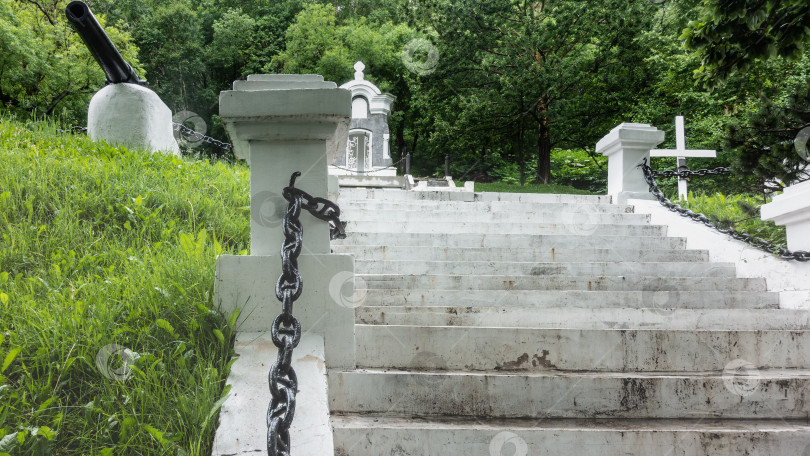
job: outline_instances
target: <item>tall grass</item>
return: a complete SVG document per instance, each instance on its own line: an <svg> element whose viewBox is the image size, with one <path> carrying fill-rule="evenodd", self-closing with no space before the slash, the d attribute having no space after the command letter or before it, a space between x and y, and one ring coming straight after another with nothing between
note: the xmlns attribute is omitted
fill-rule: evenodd
<svg viewBox="0 0 810 456"><path fill-rule="evenodd" d="M208 455L232 355L233 325L213 306L212 291L216 255L223 253L245 253L249 243L248 174L246 166L188 160L97 144L85 137L56 133L54 126L43 123L24 124L4 118L0 124L0 388L0 454L21 455L55 454L60 455Z"/></svg>

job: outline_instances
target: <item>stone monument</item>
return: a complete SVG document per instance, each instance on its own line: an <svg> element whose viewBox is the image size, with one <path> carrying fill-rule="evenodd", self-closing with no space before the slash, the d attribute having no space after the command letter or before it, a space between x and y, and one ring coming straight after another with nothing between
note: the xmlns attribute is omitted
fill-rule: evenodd
<svg viewBox="0 0 810 456"><path fill-rule="evenodd" d="M393 104L396 98L390 94L381 92L377 86L365 79L364 74L365 65L359 61L354 65L355 71L355 79L344 84L339 88L351 91L351 122L346 150L342 156L338 156L331 164L329 172L334 175L363 175L372 173L376 176L395 176L397 171L393 168L385 169L393 164L390 154L390 134L388 124L388 118L391 113Z"/></svg>

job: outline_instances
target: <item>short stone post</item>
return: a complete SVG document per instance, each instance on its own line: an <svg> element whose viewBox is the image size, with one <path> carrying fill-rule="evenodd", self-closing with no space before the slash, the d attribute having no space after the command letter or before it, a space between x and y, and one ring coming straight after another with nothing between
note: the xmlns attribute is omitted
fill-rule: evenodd
<svg viewBox="0 0 810 456"><path fill-rule="evenodd" d="M794 251L810 251L810 180L785 187L783 193L774 197L772 202L761 206L761 220L772 220L778 225L784 225L786 230L788 249Z"/></svg>
<svg viewBox="0 0 810 456"><path fill-rule="evenodd" d="M281 272L282 218L288 206L281 190L289 184L291 173L301 171L295 186L315 197L327 197L327 154L345 146L351 111L350 93L316 75L250 75L247 80L234 82L234 89L220 94L220 115L234 145L234 155L249 162L251 185L251 247L249 256L221 255L216 264L215 301L227 315L240 308L236 348L241 357L233 366L229 381L233 386L230 399L223 406L213 454L220 455L264 451L266 444L265 414L270 396L267 381L268 372L276 357L276 349L270 341L269 331L274 318L282 311L275 294L275 284ZM304 335L294 352L292 364L298 375L300 395L291 431L294 454L329 454L333 453L325 377L326 369L350 369L355 367L354 320L354 260L352 255L331 254L328 224L302 210L300 218L303 226L303 247L298 264L304 290L294 306L293 313L300 321Z"/></svg>
<svg viewBox="0 0 810 456"><path fill-rule="evenodd" d="M628 199L654 199L644 179L642 171L637 167L645 158L649 162L650 150L664 141L665 133L647 124L622 123L614 129L597 143L596 152L608 157L608 193L616 204L625 204Z"/></svg>

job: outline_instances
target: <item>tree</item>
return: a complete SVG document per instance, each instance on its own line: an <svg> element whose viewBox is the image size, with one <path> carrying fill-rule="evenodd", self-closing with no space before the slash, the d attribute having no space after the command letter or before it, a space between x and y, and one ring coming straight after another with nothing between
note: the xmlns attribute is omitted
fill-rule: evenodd
<svg viewBox="0 0 810 456"><path fill-rule="evenodd" d="M699 72L704 81L715 79L722 80L736 71L746 69L756 60L780 56L794 59L800 57L804 48L810 40L810 4L805 0L776 0L753 2L742 0L705 0L699 10L699 19L690 22L684 30L682 35L687 47L697 50L704 64Z"/></svg>
<svg viewBox="0 0 810 456"><path fill-rule="evenodd" d="M809 179L807 158L796 151L795 140L799 133L810 126L810 97L807 90L810 85L810 61L804 48L810 41L810 4L801 0L781 0L752 3L739 0L705 0L700 9L700 18L688 24L682 35L687 46L697 50L703 64L697 75L705 84L720 88L728 78L765 69L769 72L755 92L760 101L750 103L738 118L728 125L725 146L736 154L734 162L736 170L755 174L766 188L779 189L785 184Z"/></svg>
<svg viewBox="0 0 810 456"><path fill-rule="evenodd" d="M480 131L479 144L489 139L520 138L524 128L532 130L532 140L520 142L534 144L537 164L535 181L548 184L551 178L550 155L553 146L567 143L578 146L594 143L621 114L634 89L643 82L635 64L641 59L635 36L648 25L654 9L650 3L627 0L613 0L596 4L584 1L499 1L471 0L455 1L436 0L430 3L435 30L439 34L442 56L440 71L433 75L434 84L443 92L453 98L458 109L443 124L467 123L473 131ZM450 93L445 89L441 85L449 85Z"/></svg>
<svg viewBox="0 0 810 456"><path fill-rule="evenodd" d="M43 116L57 116L66 123L81 124L85 122L87 106L93 93L104 85L105 77L103 72L64 17L64 11L67 1L48 2L0 0L0 47L3 51L0 55L0 101L8 110L36 117ZM115 26L107 25L104 16L100 16L99 21L125 58L143 75L142 69L136 56L138 51L129 33Z"/></svg>
<svg viewBox="0 0 810 456"><path fill-rule="evenodd" d="M285 49L273 59L273 70L286 73L314 73L323 75L326 80L334 81L340 84L353 78L355 61L363 61L368 69L367 77L383 91L392 93L397 97L394 114L389 118L389 124L394 134L396 149L402 155L405 149L405 129L415 121L411 101L415 80L402 61L402 50L407 43L419 35L405 24L396 24L391 22L375 23L360 17L348 16L343 23L338 17L338 8L330 4L309 3L301 10L287 31Z"/></svg>

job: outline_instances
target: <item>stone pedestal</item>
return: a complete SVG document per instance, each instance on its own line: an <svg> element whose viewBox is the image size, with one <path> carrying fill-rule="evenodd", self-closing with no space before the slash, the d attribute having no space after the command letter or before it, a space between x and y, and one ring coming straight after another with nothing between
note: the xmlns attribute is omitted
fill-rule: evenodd
<svg viewBox="0 0 810 456"><path fill-rule="evenodd" d="M280 251L283 242L282 219L288 205L281 192L289 183L291 174L299 170L302 174L296 181L296 187L318 197L328 197L327 150L339 131L346 131L351 110L350 91L340 89L317 75L252 75L245 81L236 81L233 91L223 91L220 96L220 116L233 142L235 156L249 161L251 181L251 243L250 256L222 256L217 264L216 295L227 312L241 307L240 331L269 331L271 322L282 308L275 296L274 287L281 270ZM303 282L303 293L295 305L295 313L301 321L304 331L314 331L324 336L327 363L328 367L354 367L353 308L342 304L349 288L353 288L353 256L331 254L328 224L303 210L300 219L304 230L302 253L298 260ZM339 275L347 276L337 293L329 290L330 282Z"/></svg>
<svg viewBox="0 0 810 456"><path fill-rule="evenodd" d="M88 111L88 136L94 140L103 140L112 144L120 144L130 148L141 148L179 155L179 148L173 134L172 112L152 90L136 84L121 83L107 85L95 94L91 99Z"/></svg>
<svg viewBox="0 0 810 456"><path fill-rule="evenodd" d="M810 251L810 181L800 183L786 187L781 195L777 195L771 203L766 204L761 207L761 220L772 220L778 225L786 226L788 250L795 250Z"/></svg>
<svg viewBox="0 0 810 456"><path fill-rule="evenodd" d="M646 158L649 163L650 150L664 141L665 133L647 124L622 123L597 143L596 152L608 157L608 193L616 204L624 204L628 198L643 199L653 199L641 171L637 166Z"/></svg>

